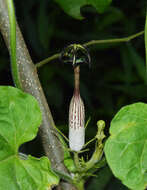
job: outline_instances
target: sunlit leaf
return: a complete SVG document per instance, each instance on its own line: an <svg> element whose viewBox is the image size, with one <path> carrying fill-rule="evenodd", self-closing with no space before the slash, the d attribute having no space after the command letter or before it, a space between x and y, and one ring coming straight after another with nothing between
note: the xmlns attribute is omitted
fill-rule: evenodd
<svg viewBox="0 0 147 190"><path fill-rule="evenodd" d="M144 190L147 186L147 122L146 118L147 114L147 104L141 103L137 103L127 106L126 106L119 111L114 118L111 123L110 130L110 136L106 142L105 147L105 153L107 161L114 175L121 180L123 184L124 184L131 189L136 190Z"/></svg>
<svg viewBox="0 0 147 190"><path fill-rule="evenodd" d="M0 190L48 190L53 185L58 183L58 178L52 171L50 167L50 163L47 157L43 157L40 159L35 158L31 156L28 156L27 159L21 159L18 153L18 149L20 145L35 138L39 127L41 123L41 112L37 102L35 98L28 94L24 93L20 90L16 88L11 87L1 86L0 89Z"/></svg>

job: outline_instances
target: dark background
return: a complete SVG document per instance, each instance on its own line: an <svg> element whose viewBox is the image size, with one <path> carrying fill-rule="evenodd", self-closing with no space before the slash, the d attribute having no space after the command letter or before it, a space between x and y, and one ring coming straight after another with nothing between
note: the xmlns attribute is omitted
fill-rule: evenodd
<svg viewBox="0 0 147 190"><path fill-rule="evenodd" d="M55 2L50 0L24 0L26 1L15 0L16 12L17 19L33 61L36 63L56 53L59 53L66 46L72 43L83 43L95 39L107 39L125 37L136 33L140 31L144 30L145 16L145 0L136 0L122 1L114 0L111 5L104 14L98 14L94 8L90 6L81 7L81 12L85 19L83 20L77 20L65 14ZM96 122L101 119L106 120L106 132L107 136L110 122L118 110L125 105L140 101L147 102L147 90L145 78L145 59L144 40L143 35L127 43L119 43L94 45L88 48L91 58L92 65L90 69L86 65L81 67L81 95L85 104L86 114L86 120L91 116L91 121L86 132L86 140L90 139L95 136L96 130ZM73 92L73 70L71 65L65 65L59 60L55 60L37 70L55 122L59 129L67 135L68 133L68 108ZM97 177L90 179L87 183L88 190L109 190L113 189L122 190L128 189L113 177L109 169L105 167ZM13 85L8 52L1 35L0 37L0 85ZM41 147L38 150L39 136L34 142L25 145L26 151L35 155L43 155ZM93 149L94 145L93 143L90 148Z"/></svg>

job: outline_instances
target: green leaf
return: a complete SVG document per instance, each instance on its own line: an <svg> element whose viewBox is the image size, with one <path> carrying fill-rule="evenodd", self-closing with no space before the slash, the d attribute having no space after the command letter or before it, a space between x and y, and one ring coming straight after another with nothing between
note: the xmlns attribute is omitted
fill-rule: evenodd
<svg viewBox="0 0 147 190"><path fill-rule="evenodd" d="M77 19L83 19L83 18L80 12L80 8L86 5L89 5L94 6L99 13L103 13L105 10L110 4L112 0L55 0L61 7L65 12L66 13L73 17Z"/></svg>
<svg viewBox="0 0 147 190"><path fill-rule="evenodd" d="M104 149L107 161L114 175L121 180L123 184L124 184L131 189L136 190L144 190L147 186L147 118L146 120L147 112L147 104L141 103L136 103L131 105L126 106L119 111L114 118L111 123L110 130L110 136L106 142Z"/></svg>
<svg viewBox="0 0 147 190"><path fill-rule="evenodd" d="M35 138L42 119L41 112L38 103L34 97L28 94L24 93L20 90L16 88L8 86L0 86L0 190L6 189L9 190L45 190L49 189L51 185L58 183L58 177L51 171L49 159L43 156L40 160L29 155L26 160L20 159L18 152L18 149L20 145Z"/></svg>
<svg viewBox="0 0 147 190"><path fill-rule="evenodd" d="M146 81L147 79L147 9L146 11L146 15L145 28L145 48L146 62Z"/></svg>

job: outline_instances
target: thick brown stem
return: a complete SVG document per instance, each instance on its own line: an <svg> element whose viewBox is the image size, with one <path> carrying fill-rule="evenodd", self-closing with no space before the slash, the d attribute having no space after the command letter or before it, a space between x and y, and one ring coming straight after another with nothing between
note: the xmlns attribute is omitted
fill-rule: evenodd
<svg viewBox="0 0 147 190"><path fill-rule="evenodd" d="M54 122L49 108L39 81L36 69L32 61L26 46L18 25L16 25L16 48L17 64L19 72L21 85L22 85L22 90L31 94L38 100L42 113L43 119L42 124L40 128L40 134L42 138L43 144L44 149L46 154L50 160L53 168L67 174L68 176L68 173L63 163L63 150L60 142L56 135L55 135L57 132L54 127ZM5 0L0 0L0 29L6 44L8 48L8 50L10 50L9 37L10 29L9 25L8 12ZM70 187L67 188L66 189L70 189Z"/></svg>

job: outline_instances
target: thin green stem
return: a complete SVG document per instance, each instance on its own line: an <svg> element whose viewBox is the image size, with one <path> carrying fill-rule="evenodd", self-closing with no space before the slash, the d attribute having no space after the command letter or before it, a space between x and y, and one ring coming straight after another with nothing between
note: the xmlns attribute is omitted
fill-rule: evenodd
<svg viewBox="0 0 147 190"><path fill-rule="evenodd" d="M93 138L86 143L83 148L84 148L88 145L95 140L96 140L96 137Z"/></svg>
<svg viewBox="0 0 147 190"><path fill-rule="evenodd" d="M81 167L80 165L78 153L76 152L74 152L74 159L75 165L78 171L80 171Z"/></svg>
<svg viewBox="0 0 147 190"><path fill-rule="evenodd" d="M136 38L144 34L144 30L142 31L127 37L121 38L112 39L100 40L93 40L83 44L83 46L87 47L93 45L107 43L118 43L127 42ZM58 54L55 54L49 57L38 63L36 63L36 67L38 68L44 65L45 64L46 64L55 59L58 59L59 58L61 54L60 53L56 53Z"/></svg>
<svg viewBox="0 0 147 190"><path fill-rule="evenodd" d="M52 56L47 58L42 61L37 63L36 66L38 68L44 65L45 64L46 64L55 59L58 59L60 57L60 53L59 53L52 55Z"/></svg>
<svg viewBox="0 0 147 190"><path fill-rule="evenodd" d="M7 1L8 13L9 18L10 30L10 55L11 59L12 73L14 74L12 74L14 82L16 86L17 87L21 89L21 84L20 82L18 69L16 61L16 23L15 12L13 2L13 0L7 0L6 3Z"/></svg>
<svg viewBox="0 0 147 190"><path fill-rule="evenodd" d="M85 131L88 126L91 120L91 117L89 117L87 121L85 127Z"/></svg>
<svg viewBox="0 0 147 190"><path fill-rule="evenodd" d="M88 147L87 149L81 150L76 153L80 154L81 154L81 153L89 151Z"/></svg>
<svg viewBox="0 0 147 190"><path fill-rule="evenodd" d="M64 180L69 182L70 183L74 184L74 181L71 176L64 172L65 171L60 171L56 169L53 169L54 172L58 175L59 175L60 178L64 179Z"/></svg>
<svg viewBox="0 0 147 190"><path fill-rule="evenodd" d="M106 43L114 43L127 42L135 38L144 34L144 31L142 31L140 32L127 37L121 38L112 39L100 40L93 40L83 44L83 45L87 47L88 46L99 44Z"/></svg>
<svg viewBox="0 0 147 190"><path fill-rule="evenodd" d="M89 151L88 147L87 149L82 150L77 152L78 154L82 154L81 153ZM74 153L74 151L69 148L65 149L68 150L70 152Z"/></svg>
<svg viewBox="0 0 147 190"><path fill-rule="evenodd" d="M58 128L54 125L55 128L62 137L68 142L69 142L69 140Z"/></svg>

